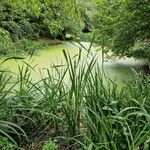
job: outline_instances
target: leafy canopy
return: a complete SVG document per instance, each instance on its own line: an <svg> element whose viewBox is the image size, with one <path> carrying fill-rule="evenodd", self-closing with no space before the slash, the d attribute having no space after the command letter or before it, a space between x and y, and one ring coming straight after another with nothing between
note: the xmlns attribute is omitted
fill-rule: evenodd
<svg viewBox="0 0 150 150"><path fill-rule="evenodd" d="M111 49L113 51L117 54L125 55L130 56L146 58L150 59L150 48L149 50L150 44L150 14L149 16L150 8L150 4L148 0L137 0L139 1L131 0L130 1L124 0L96 0L96 11L97 11L96 15L94 19L95 23L94 24L96 35L96 41L101 44L104 44L107 49Z"/></svg>

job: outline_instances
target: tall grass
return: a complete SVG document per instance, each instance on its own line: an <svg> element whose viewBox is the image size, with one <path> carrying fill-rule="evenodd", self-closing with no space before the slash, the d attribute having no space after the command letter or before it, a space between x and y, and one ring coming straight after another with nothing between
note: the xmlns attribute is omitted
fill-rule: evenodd
<svg viewBox="0 0 150 150"><path fill-rule="evenodd" d="M150 98L148 91L150 90L149 81L144 81L140 78L138 78L142 80L137 82L137 80L130 83L123 87L122 90L118 90L114 82L109 88L104 85L102 80L99 74L95 74L95 75L89 78L89 83L86 85L88 86L86 96L87 97L86 102L86 114L87 130L88 130L87 134L89 139L94 145L94 149L109 149L113 150L120 149L130 149L128 150L138 149L141 147L146 147L144 146L149 140L149 121L149 117L148 107L146 110L146 102L148 105ZM140 88L143 87L143 89Z"/></svg>
<svg viewBox="0 0 150 150"><path fill-rule="evenodd" d="M17 114L15 114L12 106L11 105L12 101L11 103L12 89L19 83L17 82L15 83L8 88L8 86L6 89L7 83L8 85L11 79L11 76L7 74L9 73L5 71L1 71L0 74L0 135L7 137L10 140L17 145L16 141L14 140L12 136L17 135L20 140L21 138L21 136L25 136L27 139L27 136L23 129L14 122L13 123L12 118Z"/></svg>
<svg viewBox="0 0 150 150"><path fill-rule="evenodd" d="M2 136L10 136L10 130L16 131L18 135L20 130L25 136L24 130L28 135L28 136L37 139L37 136L44 134L46 136L45 131L49 133L49 137L58 140L58 145L65 146L65 149L106 150L139 150L137 149L148 150L150 147L150 131L149 133L150 127L150 82L149 77L145 77L141 74L135 73L135 80L133 80L124 84L121 89L117 84L103 76L103 72L101 72L100 66L98 66L96 57L93 57L90 61L85 58L85 60L81 59L81 52L73 58L64 51L64 57L67 63L63 66L53 66L53 69L47 69L47 76L42 78L37 83L33 83L31 77L31 70L35 70L25 63L25 66L19 68L19 74L18 79L14 85L7 89L5 87L11 79L7 73L1 72L0 80L1 84L0 89L0 103L4 105L0 110L3 117L0 121L3 125L1 131L7 133ZM5 131L5 124L7 121L11 121L9 130ZM8 111L10 117L8 120ZM11 139L18 141L18 139Z"/></svg>

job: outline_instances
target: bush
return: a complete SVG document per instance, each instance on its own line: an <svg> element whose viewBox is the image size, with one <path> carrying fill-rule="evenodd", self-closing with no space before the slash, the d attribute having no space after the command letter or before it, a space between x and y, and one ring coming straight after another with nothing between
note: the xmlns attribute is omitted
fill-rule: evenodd
<svg viewBox="0 0 150 150"><path fill-rule="evenodd" d="M15 44L15 50L19 52L19 51L23 51L28 53L29 54L30 54L36 50L38 47L39 49L39 46L36 42L29 39L24 39L17 41Z"/></svg>
<svg viewBox="0 0 150 150"><path fill-rule="evenodd" d="M2 27L10 33L10 36L13 41L15 41L19 40L22 36L21 35L22 33L21 28L16 22L12 21L3 21L2 23Z"/></svg>
<svg viewBox="0 0 150 150"><path fill-rule="evenodd" d="M57 148L56 144L50 139L49 140L45 142L42 148L42 150L56 150Z"/></svg>
<svg viewBox="0 0 150 150"><path fill-rule="evenodd" d="M36 38L40 35L38 35L38 31L35 32L36 28L35 27L34 28L35 24L31 24L28 20L20 20L22 21L18 21L20 22L18 23L21 29L21 34L20 32L21 36L21 37L28 38Z"/></svg>
<svg viewBox="0 0 150 150"><path fill-rule="evenodd" d="M38 36L38 31L34 31L36 30L35 24L31 24L28 20L20 20L19 22L9 21L3 21L2 23L2 27L8 31L9 32L10 32L11 39L14 41L18 41L19 39L26 38L37 38Z"/></svg>
<svg viewBox="0 0 150 150"><path fill-rule="evenodd" d="M150 41L148 40L144 40L146 41L137 41L134 45L130 50L128 55L131 56L135 57L140 58L150 59Z"/></svg>
<svg viewBox="0 0 150 150"><path fill-rule="evenodd" d="M36 51L43 48L48 46L49 44L43 41L39 41L41 42L35 40L27 39L23 38L25 39L17 40L19 41L15 42L15 47L14 45L15 51L19 51L17 52L22 51L23 51L29 54L32 54Z"/></svg>
<svg viewBox="0 0 150 150"><path fill-rule="evenodd" d="M0 136L0 149L3 150L15 150L15 145L10 142L9 141L8 139Z"/></svg>
<svg viewBox="0 0 150 150"><path fill-rule="evenodd" d="M7 54L12 47L13 45L13 43L8 32L5 30L1 28L0 29L0 54Z"/></svg>

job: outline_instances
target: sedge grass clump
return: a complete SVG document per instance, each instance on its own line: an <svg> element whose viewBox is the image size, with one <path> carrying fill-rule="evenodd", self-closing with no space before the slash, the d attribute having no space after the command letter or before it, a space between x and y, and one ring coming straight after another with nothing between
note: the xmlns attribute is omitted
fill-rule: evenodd
<svg viewBox="0 0 150 150"><path fill-rule="evenodd" d="M11 105L11 100L12 94L13 96L12 89L19 83L17 82L12 85L8 87L6 86L9 84L10 84L11 75L8 74L8 72L3 71L1 72L0 73L0 131L1 139L3 139L3 137L8 139L17 146L17 143L13 137L15 136L16 137L19 139L23 136L26 138L27 138L27 136L23 129L15 122L13 122L13 119L16 114L17 113L14 113L13 107Z"/></svg>
<svg viewBox="0 0 150 150"><path fill-rule="evenodd" d="M150 125L149 118L150 116L148 107L150 98L149 96L150 84L149 80L144 79L139 74L137 80L126 84L121 90L113 83L109 86L104 85L101 75L97 72L89 78L86 90L86 101L85 105L86 111L85 110L86 130L87 132L86 137L89 141L89 143L93 143L93 149L109 149L113 150L128 149L132 150L135 149L145 148L149 147L149 135L150 137L149 129Z"/></svg>

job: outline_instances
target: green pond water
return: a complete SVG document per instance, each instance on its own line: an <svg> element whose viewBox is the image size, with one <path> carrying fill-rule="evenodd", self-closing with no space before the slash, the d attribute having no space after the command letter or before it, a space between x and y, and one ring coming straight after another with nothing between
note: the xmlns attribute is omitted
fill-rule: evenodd
<svg viewBox="0 0 150 150"><path fill-rule="evenodd" d="M98 64L101 69L102 63L102 57L100 49L98 52L98 47L92 47L89 55L87 59L87 51L78 44L76 43L73 44L69 42L64 42L64 43L57 45L51 46L50 48L39 51L30 60L30 56L27 57L23 60L33 67L35 71L32 71L31 76L32 80L37 81L41 79L41 73L46 76L46 68L51 70L53 65L64 65L65 63L65 59L63 53L63 48L68 53L69 53L72 58L79 53L79 49L81 49L82 53L82 59L85 59L90 62L91 58L92 58L91 55L96 55L98 62ZM104 64L104 69L106 76L113 80L113 81L120 82L134 78L132 69L133 69L139 72L142 67L143 63L142 61L138 61L132 58L126 58L111 60L107 60L107 58L106 57ZM17 75L19 73L18 66L22 66L24 64L22 60L9 60L0 65L1 69L7 69ZM82 42L82 45L87 48L91 45L87 42ZM4 58L0 58L0 62L7 58L2 57ZM36 67L33 66L37 65L36 66Z"/></svg>

